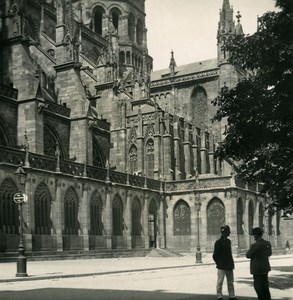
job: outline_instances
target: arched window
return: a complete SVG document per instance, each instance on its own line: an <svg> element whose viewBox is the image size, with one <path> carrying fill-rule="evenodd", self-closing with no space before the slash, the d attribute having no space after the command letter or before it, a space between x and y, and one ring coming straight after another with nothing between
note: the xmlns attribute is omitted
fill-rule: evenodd
<svg viewBox="0 0 293 300"><path fill-rule="evenodd" d="M65 226L64 234L69 235L78 235L79 224L78 219L78 199L76 194L73 188L69 188L66 193L65 195L64 206L64 228Z"/></svg>
<svg viewBox="0 0 293 300"><path fill-rule="evenodd" d="M146 144L146 176L152 178L153 178L154 174L154 142L152 139L148 139L147 143Z"/></svg>
<svg viewBox="0 0 293 300"><path fill-rule="evenodd" d="M52 222L51 221L51 196L49 191L45 183L40 183L36 189L34 197L35 209L35 234L50 235L51 233Z"/></svg>
<svg viewBox="0 0 293 300"><path fill-rule="evenodd" d="M216 198L212 199L208 205L207 210L207 233L211 235L219 235L221 226L225 224L225 208L223 202Z"/></svg>
<svg viewBox="0 0 293 300"><path fill-rule="evenodd" d="M132 174L135 172L137 172L138 168L137 153L137 147L133 145L130 147L129 154L129 173Z"/></svg>
<svg viewBox="0 0 293 300"><path fill-rule="evenodd" d="M119 195L116 195L113 201L112 211L113 215L112 214L113 222L113 235L116 236L122 236L123 234L123 204L121 199Z"/></svg>
<svg viewBox="0 0 293 300"><path fill-rule="evenodd" d="M174 208L173 214L174 222L174 235L190 235L191 231L191 219L190 208L186 202L182 200L179 200L176 204Z"/></svg>
<svg viewBox="0 0 293 300"><path fill-rule="evenodd" d="M244 223L243 218L243 205L242 200L240 197L237 202L237 234L242 234L244 233L243 226Z"/></svg>
<svg viewBox="0 0 293 300"><path fill-rule="evenodd" d="M2 183L0 187L0 234L19 234L19 218L18 205L13 201L13 197L16 192L17 194L17 187L11 179L5 179Z"/></svg>
<svg viewBox="0 0 293 300"><path fill-rule="evenodd" d="M92 195L90 202L90 234L93 235L102 235L103 231L102 215L102 211L103 207L102 200L97 190Z"/></svg>
<svg viewBox="0 0 293 300"><path fill-rule="evenodd" d="M103 167L104 169L105 165L105 161L106 161L103 153L100 146L99 145L98 141L94 138L93 139L93 166Z"/></svg>
<svg viewBox="0 0 293 300"><path fill-rule="evenodd" d="M132 235L135 236L141 236L141 206L139 201L138 198L135 198L132 204Z"/></svg>
<svg viewBox="0 0 293 300"><path fill-rule="evenodd" d="M131 13L129 14L128 23L128 35L130 40L133 41L134 41L135 35L135 19L133 14Z"/></svg>
<svg viewBox="0 0 293 300"><path fill-rule="evenodd" d="M128 66L131 62L131 58L130 53L131 52L127 51L126 56L126 63Z"/></svg>
<svg viewBox="0 0 293 300"><path fill-rule="evenodd" d="M137 39L137 43L138 45L142 45L143 41L143 23L139 18L137 21L136 31Z"/></svg>
<svg viewBox="0 0 293 300"><path fill-rule="evenodd" d="M102 35L103 23L103 17L105 12L104 12L103 8L100 7L96 7L94 11L94 30L97 34Z"/></svg>
<svg viewBox="0 0 293 300"><path fill-rule="evenodd" d="M263 231L264 227L264 209L263 204L264 203L260 202L259 207L259 226Z"/></svg>
<svg viewBox="0 0 293 300"><path fill-rule="evenodd" d="M112 9L111 14L112 24L114 28L117 32L118 34L119 30L119 21L121 13L117 8L113 8L115 9Z"/></svg>
<svg viewBox="0 0 293 300"><path fill-rule="evenodd" d="M47 123L44 127L44 154L50 156L56 156L56 152L57 146L58 144L58 148L60 151L60 157L63 158L64 158L64 150L57 133L53 131L53 129Z"/></svg>
<svg viewBox="0 0 293 300"><path fill-rule="evenodd" d="M251 201L249 202L248 213L248 229L250 233L252 229L253 228L254 214L254 209L253 202Z"/></svg>
<svg viewBox="0 0 293 300"><path fill-rule="evenodd" d="M187 113L190 120L194 125L195 126L199 128L202 128L202 124L206 124L207 118L208 107L207 94L204 88L200 86L196 86L198 87L195 87L191 95L189 110Z"/></svg>

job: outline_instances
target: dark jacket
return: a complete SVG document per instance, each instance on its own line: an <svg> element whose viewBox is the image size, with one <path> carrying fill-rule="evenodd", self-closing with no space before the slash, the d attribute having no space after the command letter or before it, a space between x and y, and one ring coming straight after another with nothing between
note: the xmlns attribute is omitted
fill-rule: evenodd
<svg viewBox="0 0 293 300"><path fill-rule="evenodd" d="M231 241L227 238L222 236L220 239L215 242L214 248L213 259L215 261L217 269L228 270L233 270L234 268L234 261L232 255L231 245Z"/></svg>
<svg viewBox="0 0 293 300"><path fill-rule="evenodd" d="M255 240L257 241L251 245L250 249L246 252L246 257L251 259L250 264L250 270L251 274L265 274L269 272L271 270L269 261L269 257L272 253L271 246L270 242L267 241L262 239Z"/></svg>

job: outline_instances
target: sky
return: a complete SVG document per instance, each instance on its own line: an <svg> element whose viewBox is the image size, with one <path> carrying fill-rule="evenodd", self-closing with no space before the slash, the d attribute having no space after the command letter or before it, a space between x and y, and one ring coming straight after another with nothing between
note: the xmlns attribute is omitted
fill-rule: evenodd
<svg viewBox="0 0 293 300"><path fill-rule="evenodd" d="M173 48L176 64L182 65L194 62L217 57L217 42L216 37L219 18L219 11L222 6L223 0L146 0L145 3L147 35L147 42L149 53L153 58L153 70L165 69L169 67L171 52ZM241 23L245 34L252 34L256 31L257 23L257 16L262 16L265 12L276 10L274 0L230 0L230 4L234 10L234 19L237 24L236 14L239 10L241 15Z"/></svg>

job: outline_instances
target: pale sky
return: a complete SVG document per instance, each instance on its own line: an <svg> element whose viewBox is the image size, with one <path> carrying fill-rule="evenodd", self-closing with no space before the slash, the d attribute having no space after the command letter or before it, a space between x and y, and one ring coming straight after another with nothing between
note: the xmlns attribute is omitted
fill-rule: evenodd
<svg viewBox="0 0 293 300"><path fill-rule="evenodd" d="M153 57L153 69L156 70L168 68L171 54L171 49L173 49L177 66L207 59L216 58L217 54L217 42L216 37L219 18L219 11L222 7L223 0L145 0L146 14L146 26L148 30L147 39L149 55ZM265 12L275 10L275 0L230 0L230 4L234 10L234 19L237 24L236 13L240 11L243 29L245 34L252 34L256 31L257 21L257 16L262 16Z"/></svg>

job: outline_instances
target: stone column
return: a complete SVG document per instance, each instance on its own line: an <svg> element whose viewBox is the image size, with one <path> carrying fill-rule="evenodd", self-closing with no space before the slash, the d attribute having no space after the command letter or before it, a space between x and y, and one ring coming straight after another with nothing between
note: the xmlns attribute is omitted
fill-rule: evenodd
<svg viewBox="0 0 293 300"><path fill-rule="evenodd" d="M149 249L150 245L149 244L149 201L148 194L144 192L144 201L143 218L143 229L145 241L145 249Z"/></svg>
<svg viewBox="0 0 293 300"><path fill-rule="evenodd" d="M31 183L31 180L28 180L28 182L26 182L25 187L23 191L23 193L27 195L28 198L26 203L22 203L23 222L22 227L23 225L23 233L25 244L25 248L26 252L32 252L32 223L33 225L32 219L34 215L34 201ZM28 168L25 168L25 170L28 174ZM19 204L13 204L19 206Z"/></svg>
<svg viewBox="0 0 293 300"><path fill-rule="evenodd" d="M183 144L184 148L185 166L185 178L187 178L188 179L192 173L191 168L192 164L191 163L191 144L189 138L189 126L188 122L184 122L184 142Z"/></svg>
<svg viewBox="0 0 293 300"><path fill-rule="evenodd" d="M125 217L125 223L126 227L124 233L126 237L126 241L127 249L131 249L132 247L132 206L130 190L126 190L126 198Z"/></svg>
<svg viewBox="0 0 293 300"><path fill-rule="evenodd" d="M64 208L62 198L62 189L61 185L62 183L60 178L56 178L55 185L56 189L55 196L55 200L52 204L52 219L54 223L53 224L53 235L55 235L56 249L58 251L63 251L63 239L64 213Z"/></svg>
<svg viewBox="0 0 293 300"><path fill-rule="evenodd" d="M202 130L201 137L201 150L200 148L201 154L201 174L203 174L207 173L207 156L206 141L206 137L205 132L206 131Z"/></svg>
<svg viewBox="0 0 293 300"><path fill-rule="evenodd" d="M79 217L80 223L80 235L82 236L83 240L83 249L87 251L88 249L89 251L89 232L90 212L89 214L90 207L88 199L88 183L84 182L82 186L82 193L80 209Z"/></svg>
<svg viewBox="0 0 293 300"><path fill-rule="evenodd" d="M159 195L160 199L160 203L158 215L158 222L159 232L157 241L157 247L160 248L164 248L166 247L165 240L165 218L164 209L165 205L164 201L164 197L163 195Z"/></svg>
<svg viewBox="0 0 293 300"><path fill-rule="evenodd" d="M105 186L106 198L106 202L103 214L103 220L106 239L106 248L108 249L112 249L112 235L113 231L112 213L112 209L111 188L108 182Z"/></svg>
<svg viewBox="0 0 293 300"><path fill-rule="evenodd" d="M174 120L173 132L174 148L174 152L175 164L174 169L175 179L181 179L179 178L179 173L181 169L180 160L180 156L179 145L180 141L179 134L179 128L180 126L178 117L175 117ZM178 178L177 177L178 175Z"/></svg>

